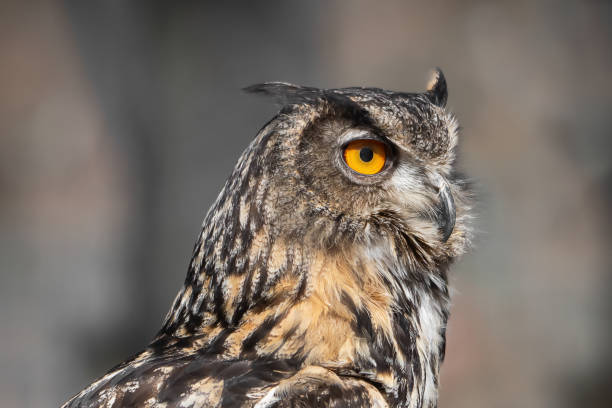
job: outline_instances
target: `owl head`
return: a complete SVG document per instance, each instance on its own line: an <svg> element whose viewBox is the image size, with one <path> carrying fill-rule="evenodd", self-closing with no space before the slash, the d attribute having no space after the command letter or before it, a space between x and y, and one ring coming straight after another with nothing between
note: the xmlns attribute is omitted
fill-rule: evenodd
<svg viewBox="0 0 612 408"><path fill-rule="evenodd" d="M275 82L246 87L248 92L270 96L283 105L280 114L265 127L247 153L255 155L250 159L257 163L257 178L264 178L267 204L262 205L261 221L273 227L280 236L287 234L314 245L334 247L373 240L386 226L399 231L434 249L435 255L451 257L462 251L467 239L465 225L466 203L463 185L457 178L453 168L458 137L458 125L453 115L446 111L447 85L443 73L436 69L424 93L393 92L375 88L347 88L326 90Z"/></svg>

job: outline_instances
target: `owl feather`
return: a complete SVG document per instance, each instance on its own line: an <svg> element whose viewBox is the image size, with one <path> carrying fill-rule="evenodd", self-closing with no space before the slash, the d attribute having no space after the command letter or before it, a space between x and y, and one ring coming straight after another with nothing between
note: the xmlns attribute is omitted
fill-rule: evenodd
<svg viewBox="0 0 612 408"><path fill-rule="evenodd" d="M456 119L446 110L447 88L442 71L436 70L425 93L392 92L376 88L319 89L282 83L267 83L245 88L248 92L273 97L283 108L260 131L243 154L205 218L193 252L184 286L177 296L157 336L142 352L111 370L66 403L63 407L436 407L440 365L444 357L446 325L449 313L448 267L470 244L470 201L466 185L454 170L455 152L458 140ZM374 172L372 159L382 164Z"/></svg>

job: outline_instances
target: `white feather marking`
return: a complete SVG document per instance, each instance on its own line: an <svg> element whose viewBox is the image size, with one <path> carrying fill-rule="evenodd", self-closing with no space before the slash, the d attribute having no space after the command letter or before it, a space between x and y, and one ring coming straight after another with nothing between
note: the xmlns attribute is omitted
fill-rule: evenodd
<svg viewBox="0 0 612 408"><path fill-rule="evenodd" d="M440 305L433 301L430 295L426 294L421 297L421 301L418 310L420 326L419 337L417 340L417 348L421 349L421 354L426 360L424 365L425 373L424 377L425 381L423 396L424 406L428 406L437 400L437 388L434 381L435 373L432 372L430 361L430 357L437 354L442 340L441 331L444 324Z"/></svg>
<svg viewBox="0 0 612 408"><path fill-rule="evenodd" d="M263 408L270 407L274 404L280 400L280 399L276 394L277 386L268 391L264 397L259 401L257 403L254 407L255 408Z"/></svg>

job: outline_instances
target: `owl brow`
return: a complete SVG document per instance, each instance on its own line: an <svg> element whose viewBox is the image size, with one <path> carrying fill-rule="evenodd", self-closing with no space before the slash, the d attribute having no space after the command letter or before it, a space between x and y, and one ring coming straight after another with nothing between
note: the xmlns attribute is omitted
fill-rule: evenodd
<svg viewBox="0 0 612 408"><path fill-rule="evenodd" d="M357 126L366 126L378 131L379 130L376 125L375 122L368 111L360 105L345 95L338 94L330 91L325 94L324 100L334 108L334 114L348 119Z"/></svg>

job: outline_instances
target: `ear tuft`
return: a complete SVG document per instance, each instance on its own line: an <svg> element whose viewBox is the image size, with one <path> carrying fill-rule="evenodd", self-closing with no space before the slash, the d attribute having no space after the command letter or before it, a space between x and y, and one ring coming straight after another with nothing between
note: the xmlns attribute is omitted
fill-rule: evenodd
<svg viewBox="0 0 612 408"><path fill-rule="evenodd" d="M243 91L252 94L262 95L271 98L281 105L306 103L315 101L323 95L325 91L315 88L301 86L283 82L265 82L267 83L256 84L243 88Z"/></svg>
<svg viewBox="0 0 612 408"><path fill-rule="evenodd" d="M427 86L426 94L429 100L435 105L443 108L446 104L448 96L447 85L444 75L440 69L436 67L433 72Z"/></svg>

